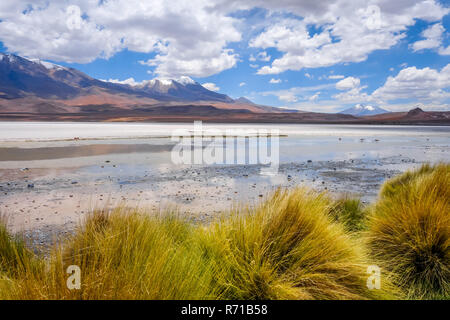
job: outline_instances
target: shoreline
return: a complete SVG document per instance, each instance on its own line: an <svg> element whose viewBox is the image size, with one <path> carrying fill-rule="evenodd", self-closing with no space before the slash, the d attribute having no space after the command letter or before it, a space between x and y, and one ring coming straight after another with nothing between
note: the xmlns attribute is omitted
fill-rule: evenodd
<svg viewBox="0 0 450 320"><path fill-rule="evenodd" d="M205 123L236 124L300 124L323 125L367 125L376 126L380 125L393 126L450 126L450 118L444 121L440 120L418 121L400 121L396 120L392 121L372 121L363 119L330 121L324 120L300 120L284 119L275 121L272 119L232 119L228 118L222 119L212 119L208 117L195 116L173 117L159 117L137 116L127 116L114 118L94 117L91 115L76 114L72 116L66 114L62 118L54 117L54 115L36 114L9 114L7 115L0 113L0 122L60 122L65 123L69 122L82 123L96 123L94 122L106 123L190 123L194 121L201 121ZM25 117L21 115L38 116L40 118L32 117Z"/></svg>
<svg viewBox="0 0 450 320"><path fill-rule="evenodd" d="M145 176L126 179L99 178L88 180L79 175L80 170L86 170L91 167L85 168L60 169L57 173L51 169L30 169L26 171L8 170L10 181L5 184L5 173L0 171L0 191L3 195L0 204L0 211L8 217L8 228L15 233L23 233L34 245L47 247L74 229L94 209L121 206L145 208L150 211L158 211L170 208L176 209L189 220L202 223L214 220L231 207L252 206L263 200L279 187L289 189L299 186L307 186L319 192L325 191L336 197L348 195L361 199L366 205L376 199L379 188L384 181L403 171L392 167L399 166L411 168L420 165L412 159L405 157L390 158L374 160L353 159L348 161L324 161L280 164L279 175L274 177L260 176L260 165L192 167L166 171L162 173L150 172ZM108 170L119 167L113 162L102 164ZM34 188L27 187L31 180Z"/></svg>

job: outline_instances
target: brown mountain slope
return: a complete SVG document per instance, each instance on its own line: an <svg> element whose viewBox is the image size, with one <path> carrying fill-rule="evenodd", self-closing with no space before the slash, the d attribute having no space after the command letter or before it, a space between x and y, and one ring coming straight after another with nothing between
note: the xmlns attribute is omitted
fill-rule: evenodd
<svg viewBox="0 0 450 320"><path fill-rule="evenodd" d="M407 112L395 112L377 115L371 116L366 116L361 118L368 122L386 123L413 124L450 124L450 111L430 111L426 112L419 108L415 108Z"/></svg>

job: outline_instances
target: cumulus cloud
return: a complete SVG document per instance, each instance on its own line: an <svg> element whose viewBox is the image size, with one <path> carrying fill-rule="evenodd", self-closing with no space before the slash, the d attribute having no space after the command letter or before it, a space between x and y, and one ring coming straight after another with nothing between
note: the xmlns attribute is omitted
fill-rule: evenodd
<svg viewBox="0 0 450 320"><path fill-rule="evenodd" d="M359 87L360 83L360 78L348 77L336 83L336 88L339 90L346 90L353 89Z"/></svg>
<svg viewBox="0 0 450 320"><path fill-rule="evenodd" d="M417 51L425 49L430 49L437 48L441 46L442 38L442 36L445 30L441 23L436 23L428 28L424 31L421 34L423 38L426 38L423 40L417 41L412 44L413 51Z"/></svg>
<svg viewBox="0 0 450 320"><path fill-rule="evenodd" d="M358 103L371 101L372 99L368 94L361 91L368 86L361 86L360 79L353 77L347 77L337 82L335 86L337 90L345 91L332 96L336 99L342 102L348 103L352 103L356 102Z"/></svg>
<svg viewBox="0 0 450 320"><path fill-rule="evenodd" d="M403 69L395 76L389 76L385 82L384 85L375 90L370 94L362 91L368 86L361 86L359 78L348 77L340 81L335 85L337 89L344 91L333 96L338 101L349 103L363 103L374 102L379 104L394 103L398 103L398 101L414 101L435 106L444 104L450 97L450 93L448 90L450 87L450 64L438 70L427 67L423 68L409 67Z"/></svg>
<svg viewBox="0 0 450 320"><path fill-rule="evenodd" d="M267 54L268 53L264 51L257 53L256 57L251 54L249 60L250 61L254 62L258 60L261 61L266 62L270 61L271 57L271 56Z"/></svg>
<svg viewBox="0 0 450 320"><path fill-rule="evenodd" d="M209 90L213 91L217 91L216 92L220 90L220 86L219 88L215 83L203 83L202 86Z"/></svg>
<svg viewBox="0 0 450 320"><path fill-rule="evenodd" d="M447 46L446 48L442 47L438 49L440 50L438 51L440 55L450 55L450 46Z"/></svg>
<svg viewBox="0 0 450 320"><path fill-rule="evenodd" d="M246 85L246 82L242 82L238 85L241 87Z"/></svg>
<svg viewBox="0 0 450 320"><path fill-rule="evenodd" d="M234 66L237 61L237 55L227 47L230 42L241 41L241 33L235 26L237 19L231 17L224 12L211 10L209 0L199 0L186 1L178 0L171 1L157 0L149 2L137 0L123 0L107 1L79 0L71 1L71 6L65 1L55 1L37 0L32 3L26 0L4 1L0 4L0 39L9 51L25 56L58 61L87 63L99 58L107 58L124 49L157 55L145 63L155 68L154 74L164 77L177 77L185 74L193 76L203 77L211 75Z"/></svg>
<svg viewBox="0 0 450 320"><path fill-rule="evenodd" d="M282 82L282 80L280 79L271 78L269 82L269 83L273 84L277 84Z"/></svg>
<svg viewBox="0 0 450 320"><path fill-rule="evenodd" d="M448 92L450 85L450 64L448 64L440 70L433 69L428 67L421 69L414 67L409 67L402 70L394 77L390 76L388 78L383 86L377 89L372 93L372 97L384 101L390 101L402 99L416 99L417 101L428 102L437 102L450 98L450 92Z"/></svg>
<svg viewBox="0 0 450 320"><path fill-rule="evenodd" d="M301 20L289 18L268 26L265 30L250 41L250 46L263 49L274 48L283 53L282 57L274 60L270 66L264 66L258 70L258 74L276 74L289 70L300 70L304 68L311 68L324 67L347 62L360 62L366 60L369 54L376 50L389 49L405 37L405 32L409 26L413 26L418 18L430 22L438 21L449 12L449 8L444 8L436 1L426 0L420 1L406 0L395 6L389 0L376 0L370 5L363 1L345 1L335 0L320 4L308 5L301 1L287 1L270 2L273 9L285 6L304 18ZM312 24L318 32L312 33L309 28Z"/></svg>

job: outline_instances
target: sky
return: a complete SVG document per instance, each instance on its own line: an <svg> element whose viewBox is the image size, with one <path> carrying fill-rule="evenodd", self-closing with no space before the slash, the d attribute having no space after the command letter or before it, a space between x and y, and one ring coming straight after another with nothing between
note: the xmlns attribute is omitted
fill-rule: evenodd
<svg viewBox="0 0 450 320"><path fill-rule="evenodd" d="M307 0L170 0L71 0L0 1L0 51L43 60L78 69L97 79L134 84L154 78L173 79L188 76L211 90L227 94L232 98L247 97L255 103L315 112L337 112L358 104L378 106L391 111L404 111L418 106L426 110L450 110L450 0L331 0L327 1Z"/></svg>

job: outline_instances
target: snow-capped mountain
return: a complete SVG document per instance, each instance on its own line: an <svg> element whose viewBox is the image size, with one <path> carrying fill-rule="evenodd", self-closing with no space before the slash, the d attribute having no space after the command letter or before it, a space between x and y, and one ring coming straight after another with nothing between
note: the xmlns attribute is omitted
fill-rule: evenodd
<svg viewBox="0 0 450 320"><path fill-rule="evenodd" d="M86 95L91 95L95 93L117 94L152 99L159 101L177 101L181 102L210 101L231 103L235 101L226 95L211 91L188 77L181 77L177 79L153 79L138 83L131 79L124 81L104 81L93 78L75 69L65 67L38 59L28 59L10 54L0 54L0 98L7 99L30 97L35 97L47 99L71 99Z"/></svg>
<svg viewBox="0 0 450 320"><path fill-rule="evenodd" d="M386 110L376 106L358 104L353 107L344 110L338 113L343 114L347 114L355 116L361 116L376 115L384 113L388 113L390 112Z"/></svg>

